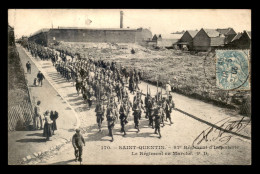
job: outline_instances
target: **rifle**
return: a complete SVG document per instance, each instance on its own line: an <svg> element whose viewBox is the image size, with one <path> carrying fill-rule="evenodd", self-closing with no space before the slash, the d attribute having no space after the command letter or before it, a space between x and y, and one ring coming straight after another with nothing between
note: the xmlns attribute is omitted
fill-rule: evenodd
<svg viewBox="0 0 260 174"><path fill-rule="evenodd" d="M148 84L147 87L147 92L146 96L148 96Z"/></svg>
<svg viewBox="0 0 260 174"><path fill-rule="evenodd" d="M158 100L158 78L157 80L157 88L156 99L156 103Z"/></svg>
<svg viewBox="0 0 260 174"><path fill-rule="evenodd" d="M161 101L162 99L162 85L161 87Z"/></svg>

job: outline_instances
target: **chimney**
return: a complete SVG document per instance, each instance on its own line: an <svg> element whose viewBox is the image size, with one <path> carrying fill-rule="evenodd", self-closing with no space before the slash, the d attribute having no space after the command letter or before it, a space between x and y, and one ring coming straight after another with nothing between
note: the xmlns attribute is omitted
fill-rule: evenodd
<svg viewBox="0 0 260 174"><path fill-rule="evenodd" d="M123 28L123 11L120 11L120 28Z"/></svg>

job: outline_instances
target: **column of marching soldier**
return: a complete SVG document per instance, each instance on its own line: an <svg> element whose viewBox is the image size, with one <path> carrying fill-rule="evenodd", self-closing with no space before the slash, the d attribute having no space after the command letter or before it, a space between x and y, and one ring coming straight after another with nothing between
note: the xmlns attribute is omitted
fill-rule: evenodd
<svg viewBox="0 0 260 174"><path fill-rule="evenodd" d="M159 138L161 138L160 126L165 127L165 122L168 118L171 126L172 123L171 117L171 113L175 105L170 94L167 94L167 98L162 96L162 92L158 92L153 98L150 93L151 92L147 88L147 95L140 92L138 85L142 77L140 72L137 73L136 69L129 71L124 67L118 67L115 62L110 63L99 60L95 60L87 58L85 59L77 59L67 60L65 52L60 52L61 61L58 58L58 54L52 50L34 43L28 43L27 48L35 57L39 56L42 60L51 58L53 64L58 72L69 81L72 79L74 87L74 81L78 96L81 92L84 101L87 102L90 110L93 101L96 101L96 106L95 110L96 114L96 119L100 133L102 122L106 116L108 125L109 135L114 141L113 134L113 129L117 120L120 119L121 129L124 137L126 134L125 125L127 124L130 117L131 109L133 112L135 128L139 133L139 120L141 119L142 111L145 110L145 118L149 120L149 125L155 130L154 134L159 134ZM128 92L126 88L127 83L130 93L136 94L132 103L130 100ZM142 95L145 95L145 101L142 100ZM46 55L45 56L41 58L42 55Z"/></svg>

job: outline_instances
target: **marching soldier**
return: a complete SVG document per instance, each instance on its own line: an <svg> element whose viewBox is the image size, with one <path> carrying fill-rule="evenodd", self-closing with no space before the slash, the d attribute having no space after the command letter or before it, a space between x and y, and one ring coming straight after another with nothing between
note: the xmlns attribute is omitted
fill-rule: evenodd
<svg viewBox="0 0 260 174"><path fill-rule="evenodd" d="M152 100L148 100L148 112L149 122L149 126L152 126L152 129L154 129L154 112L156 108L155 98L152 98Z"/></svg>
<svg viewBox="0 0 260 174"><path fill-rule="evenodd" d="M113 105L111 102L107 108L107 112L106 110L107 116L106 115L107 119L109 133L109 136L113 137L112 138L111 142L115 141L114 140L113 135L113 130L115 123L116 118L114 110Z"/></svg>
<svg viewBox="0 0 260 174"><path fill-rule="evenodd" d="M139 126L139 121L141 117L142 111L142 109L144 109L139 99L137 99L135 103L133 104L133 108L134 114L133 112L134 118L135 128L138 130L137 133L140 131Z"/></svg>
<svg viewBox="0 0 260 174"><path fill-rule="evenodd" d="M143 105L143 102L141 98L141 92L137 91L136 96L134 96L133 102L134 104L136 100L139 99L139 100Z"/></svg>
<svg viewBox="0 0 260 174"><path fill-rule="evenodd" d="M75 84L76 87L77 93L79 96L79 92L81 88L82 84L82 83L77 76L76 81L76 86Z"/></svg>
<svg viewBox="0 0 260 174"><path fill-rule="evenodd" d="M105 110L104 105L102 107L102 102L101 104L100 100L96 106L95 113L96 111L97 120L99 131L100 132L101 132L101 128L102 122L104 119L104 114Z"/></svg>
<svg viewBox="0 0 260 174"><path fill-rule="evenodd" d="M145 98L145 102L146 114L145 118L148 118L149 116L149 99L151 104L151 98L150 94L147 93L146 97Z"/></svg>
<svg viewBox="0 0 260 174"><path fill-rule="evenodd" d="M125 130L125 126L128 122L127 120L128 112L127 114L128 110L128 107L126 102L125 102L121 104L119 114L120 112L120 116L119 119L120 117L121 128L121 132L124 132L124 137L126 134Z"/></svg>
<svg viewBox="0 0 260 174"><path fill-rule="evenodd" d="M155 118L155 132L153 133L158 134L159 132L159 138L161 138L160 126L162 118L161 119L163 112L163 110L161 106L161 103L159 103L155 110L154 114Z"/></svg>
<svg viewBox="0 0 260 174"><path fill-rule="evenodd" d="M164 96L162 99L161 108L162 106L162 110L161 123L163 124L163 128L165 126L164 122L166 109L166 99Z"/></svg>
<svg viewBox="0 0 260 174"><path fill-rule="evenodd" d="M87 93L87 100L89 105L89 109L90 109L92 105L92 101L95 99L94 95L94 91L91 86L90 88L89 86L89 89Z"/></svg>

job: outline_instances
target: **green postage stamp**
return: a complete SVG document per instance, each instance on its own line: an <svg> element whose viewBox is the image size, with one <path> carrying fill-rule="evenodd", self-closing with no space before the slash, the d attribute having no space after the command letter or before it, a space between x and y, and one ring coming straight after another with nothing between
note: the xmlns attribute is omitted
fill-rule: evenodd
<svg viewBox="0 0 260 174"><path fill-rule="evenodd" d="M226 90L250 90L250 75L249 50L216 50L216 86L221 89Z"/></svg>

